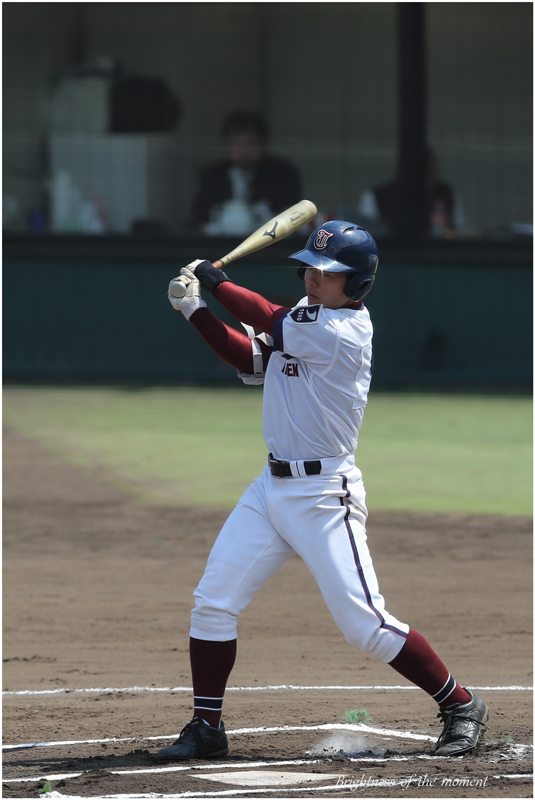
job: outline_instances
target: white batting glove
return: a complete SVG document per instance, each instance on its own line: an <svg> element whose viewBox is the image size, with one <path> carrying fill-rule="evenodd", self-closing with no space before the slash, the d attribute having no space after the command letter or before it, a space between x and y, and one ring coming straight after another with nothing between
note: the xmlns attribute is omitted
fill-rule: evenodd
<svg viewBox="0 0 535 800"><path fill-rule="evenodd" d="M201 289L199 281L195 276L193 270L198 263L202 260L197 260L181 269L180 276L172 280L169 285L168 292L168 299L175 310L180 310L188 321L197 308L206 307L206 303L201 297ZM177 298L171 294L171 286L175 281L179 281L186 286L186 291L183 297Z"/></svg>
<svg viewBox="0 0 535 800"><path fill-rule="evenodd" d="M197 279L194 272L195 268L200 264L203 263L203 259L197 259L192 262L181 269L180 274L180 279L187 285L190 280Z"/></svg>

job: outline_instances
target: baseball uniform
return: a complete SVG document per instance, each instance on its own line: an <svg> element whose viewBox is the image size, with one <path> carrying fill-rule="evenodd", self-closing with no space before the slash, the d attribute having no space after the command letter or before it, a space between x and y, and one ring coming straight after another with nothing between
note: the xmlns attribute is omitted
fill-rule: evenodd
<svg viewBox="0 0 535 800"><path fill-rule="evenodd" d="M309 568L336 623L349 643L373 654L435 699L445 726L434 751L439 755L457 755L473 750L489 716L488 706L475 694L459 685L423 636L387 612L379 588L366 538L366 496L362 476L354 457L369 391L372 367L372 323L362 300L372 287L378 262L374 238L354 223L336 220L325 223L311 235L305 249L291 256L302 263L297 273L306 283L307 295L292 309L271 303L259 295L236 285L207 261L196 261L181 270L188 283L186 296L178 299L169 294L172 305L189 319L213 350L236 368L244 383L263 383L263 430L267 459L263 471L244 493L224 525L210 553L204 574L194 593L195 605L191 615L190 650L194 695L194 716L175 743L157 753L161 759L215 758L229 752L221 714L226 685L235 661L239 615L266 581L296 553ZM224 324L209 311L200 295L200 288L213 292L217 300L249 330L247 336Z"/></svg>

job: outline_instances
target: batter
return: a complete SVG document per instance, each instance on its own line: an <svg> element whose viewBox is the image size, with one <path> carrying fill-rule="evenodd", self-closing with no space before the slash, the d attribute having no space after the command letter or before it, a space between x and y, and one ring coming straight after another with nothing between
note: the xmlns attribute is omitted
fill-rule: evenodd
<svg viewBox="0 0 535 800"><path fill-rule="evenodd" d="M194 696L193 719L186 725L177 741L157 754L162 759L218 758L228 754L228 744L221 716L226 685L236 657L238 616L261 586L296 552L311 570L333 618L349 643L373 654L436 699L444 726L435 751L437 755L459 755L474 749L490 713L487 706L477 695L458 684L423 636L386 611L366 541L367 507L362 475L353 459L370 387L372 364L372 324L363 300L375 281L378 259L376 243L369 233L353 223L338 220L325 223L310 236L305 249L290 257L299 262L298 276L304 280L306 296L292 309L273 304L261 296L236 285L207 261L197 260L182 269L180 279L188 286L185 297L178 299L169 294L170 303L190 321L216 353L235 367L244 383L264 383L263 436L269 455L262 473L245 492L218 535L197 590L191 618L190 651ZM246 326L247 335L227 326L210 312L201 296L201 288L212 292L219 302Z"/></svg>

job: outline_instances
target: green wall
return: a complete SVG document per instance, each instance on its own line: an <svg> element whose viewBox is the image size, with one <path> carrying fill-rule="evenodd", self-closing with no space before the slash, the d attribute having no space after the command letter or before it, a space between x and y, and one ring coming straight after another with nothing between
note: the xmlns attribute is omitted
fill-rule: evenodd
<svg viewBox="0 0 535 800"><path fill-rule="evenodd" d="M4 379L9 382L120 382L174 383L235 381L235 371L215 356L181 315L172 309L166 297L168 281L178 273L177 260L73 259L6 258L3 267L4 327ZM374 325L374 384L394 386L486 386L502 389L530 384L532 373L532 272L526 264L405 263L382 260L374 289L367 300ZM303 286L286 260L262 263L244 260L227 268L229 277L277 302L292 305L303 295ZM223 318L238 327L210 295L207 304Z"/></svg>

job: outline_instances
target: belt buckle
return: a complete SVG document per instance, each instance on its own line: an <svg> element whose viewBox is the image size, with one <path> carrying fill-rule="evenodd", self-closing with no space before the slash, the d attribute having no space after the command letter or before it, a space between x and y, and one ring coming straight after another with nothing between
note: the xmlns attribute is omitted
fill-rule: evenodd
<svg viewBox="0 0 535 800"><path fill-rule="evenodd" d="M268 456L268 462L272 476L277 478L281 478L288 477L291 475L289 468L289 462L282 461L274 458L271 452ZM285 473L285 467L288 467L287 473Z"/></svg>
<svg viewBox="0 0 535 800"><path fill-rule="evenodd" d="M273 457L272 453L269 453L268 458L268 462L272 476L274 477L278 477L280 476L276 473L279 472L279 462Z"/></svg>

